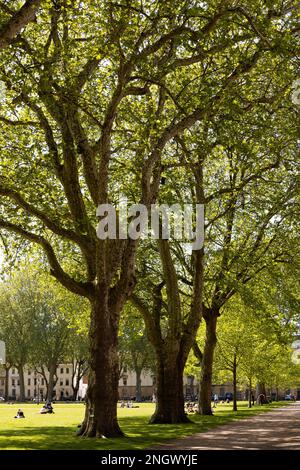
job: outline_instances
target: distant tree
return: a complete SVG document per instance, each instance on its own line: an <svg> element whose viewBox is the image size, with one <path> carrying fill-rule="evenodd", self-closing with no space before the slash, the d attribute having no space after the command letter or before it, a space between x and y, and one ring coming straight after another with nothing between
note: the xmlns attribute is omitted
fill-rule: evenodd
<svg viewBox="0 0 300 470"><path fill-rule="evenodd" d="M47 278L41 278L38 290L38 299L35 306L33 321L32 350L31 361L37 372L43 376L47 387L47 400L52 401L54 389L57 381L57 369L59 364L64 362L67 358L71 328L68 316L64 312L65 302L68 301L62 288Z"/></svg>
<svg viewBox="0 0 300 470"><path fill-rule="evenodd" d="M72 328L69 333L67 353L66 357L67 357L68 362L70 361L72 365L72 379L73 399L76 400L78 399L78 393L80 385L80 382L84 375L86 375L88 371L88 360L89 356L88 351L88 338L86 333L80 332L76 329Z"/></svg>
<svg viewBox="0 0 300 470"><path fill-rule="evenodd" d="M1 336L6 343L8 362L6 370L8 379L8 371L11 366L15 366L18 371L20 387L20 400L24 402L25 398L24 369L25 365L29 363L32 353L33 331L33 322L37 288L37 281L24 271L10 275L0 287L0 307L1 311L0 320L0 326ZM7 385L9 380L6 380Z"/></svg>
<svg viewBox="0 0 300 470"><path fill-rule="evenodd" d="M136 401L140 403L142 396L142 384L141 380L142 372L150 371L155 372L155 355L151 344L148 339L147 334L143 320L135 309L129 305L127 305L123 316L120 323L119 344L119 353L122 358L122 367L134 372L136 377ZM129 308L131 312L127 312Z"/></svg>

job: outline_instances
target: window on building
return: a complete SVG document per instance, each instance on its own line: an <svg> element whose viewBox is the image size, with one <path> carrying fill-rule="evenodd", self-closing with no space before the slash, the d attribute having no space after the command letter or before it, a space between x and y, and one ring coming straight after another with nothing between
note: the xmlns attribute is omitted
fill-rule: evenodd
<svg viewBox="0 0 300 470"><path fill-rule="evenodd" d="M17 385L20 386L20 380L18 379L17 381Z"/></svg>
<svg viewBox="0 0 300 470"><path fill-rule="evenodd" d="M37 380L38 379L34 378L34 386L38 385L37 384Z"/></svg>
<svg viewBox="0 0 300 470"><path fill-rule="evenodd" d="M28 378L28 383L29 387L31 384L31 380L32 379Z"/></svg>
<svg viewBox="0 0 300 470"><path fill-rule="evenodd" d="M15 374L15 369L13 367L12 372L12 374Z"/></svg>
<svg viewBox="0 0 300 470"><path fill-rule="evenodd" d="M60 380L60 386L63 386L63 382L64 381Z"/></svg>
<svg viewBox="0 0 300 470"><path fill-rule="evenodd" d="M64 369L62 367L60 370L61 375L62 374L64 373Z"/></svg>
<svg viewBox="0 0 300 470"><path fill-rule="evenodd" d="M31 371L29 369L28 371L28 375L31 375Z"/></svg>
<svg viewBox="0 0 300 470"><path fill-rule="evenodd" d="M69 368L66 368L66 374L69 374Z"/></svg>
<svg viewBox="0 0 300 470"><path fill-rule="evenodd" d="M126 386L127 386L127 378L123 378L123 385Z"/></svg>
<svg viewBox="0 0 300 470"><path fill-rule="evenodd" d="M66 386L69 386L69 379L66 379Z"/></svg>
<svg viewBox="0 0 300 470"><path fill-rule="evenodd" d="M27 396L29 399L31 395L30 394L30 389L28 389L27 392Z"/></svg>
<svg viewBox="0 0 300 470"><path fill-rule="evenodd" d="M12 389L12 396L15 397L16 395L16 390L14 389Z"/></svg>
<svg viewBox="0 0 300 470"><path fill-rule="evenodd" d="M12 379L12 386L15 386L15 379Z"/></svg>

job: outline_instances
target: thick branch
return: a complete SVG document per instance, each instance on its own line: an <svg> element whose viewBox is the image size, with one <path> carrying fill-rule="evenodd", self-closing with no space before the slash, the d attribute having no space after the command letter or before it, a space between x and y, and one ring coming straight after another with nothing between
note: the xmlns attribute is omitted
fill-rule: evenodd
<svg viewBox="0 0 300 470"><path fill-rule="evenodd" d="M15 36L19 34L26 25L31 22L35 19L35 15L41 3L41 0L27 0L17 13L14 14L5 24L0 31L0 49L7 47L14 38Z"/></svg>
<svg viewBox="0 0 300 470"><path fill-rule="evenodd" d="M169 331L170 335L174 338L176 338L181 334L182 319L181 304L179 291L178 286L178 280L176 270L172 258L171 254L168 240L159 239L158 242L160 254L166 285L168 301Z"/></svg>
<svg viewBox="0 0 300 470"><path fill-rule="evenodd" d="M0 195L6 196L17 203L17 204L29 214L34 216L44 223L44 225L48 228L54 233L63 237L80 245L83 243L83 238L79 236L73 231L62 227L55 222L55 221L50 219L46 214L29 203L15 190L6 187L0 184Z"/></svg>
<svg viewBox="0 0 300 470"><path fill-rule="evenodd" d="M21 236L29 241L40 245L43 249L47 257L51 270L51 274L63 285L69 290L74 293L90 298L93 292L93 287L91 283L77 281L67 274L62 268L56 256L53 248L49 242L45 238L41 236L28 231L23 228L22 227L7 221L0 219L0 227L6 230L17 234Z"/></svg>

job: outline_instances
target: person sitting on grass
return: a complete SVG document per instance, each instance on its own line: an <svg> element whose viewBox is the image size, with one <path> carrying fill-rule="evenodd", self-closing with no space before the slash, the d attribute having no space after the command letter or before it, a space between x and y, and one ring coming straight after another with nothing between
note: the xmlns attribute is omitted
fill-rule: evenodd
<svg viewBox="0 0 300 470"><path fill-rule="evenodd" d="M49 414L47 413L51 414L54 413L53 407L52 406L50 402L46 403L43 407L40 412L40 414Z"/></svg>
<svg viewBox="0 0 300 470"><path fill-rule="evenodd" d="M25 418L25 416L22 410L20 409L18 409L17 415L13 418Z"/></svg>

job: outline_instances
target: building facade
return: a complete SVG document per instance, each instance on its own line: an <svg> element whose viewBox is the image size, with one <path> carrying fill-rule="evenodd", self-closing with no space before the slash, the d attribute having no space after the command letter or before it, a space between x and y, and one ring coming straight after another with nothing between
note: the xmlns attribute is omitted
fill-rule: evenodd
<svg viewBox="0 0 300 470"><path fill-rule="evenodd" d="M47 392L47 387L45 378L43 375L36 372L32 369L24 367L24 375L25 397L28 400L39 399L41 401L45 399ZM57 378L56 384L54 388L54 399L59 400L65 400L69 399L73 396L72 381L72 365L68 364L60 364L57 368L56 374ZM20 397L20 382L18 370L14 367L9 370L8 379L8 400L18 400ZM0 375L0 397L4 397L5 393L5 379L6 381L4 370ZM45 374L48 381L49 374L47 370Z"/></svg>
<svg viewBox="0 0 300 470"><path fill-rule="evenodd" d="M43 401L47 393L47 387L45 379L42 375L29 368L24 368L24 374L25 396L26 400L36 400ZM71 364L60 364L56 370L57 380L54 389L54 400L72 400L73 396L72 380L73 368ZM132 372L128 371L122 375L119 381L119 400L134 400L136 396L136 375ZM149 401L153 400L156 394L156 379L154 375L148 372L143 372L141 376L141 397L143 401ZM9 370L8 379L8 400L18 400L20 397L20 384L19 375L17 369L13 367ZM183 384L184 388L184 395L186 400L197 400L199 391L199 382L195 376L184 376ZM217 394L220 400L233 397L233 386L231 382L222 384L214 384L212 387L212 394ZM284 399L286 395L293 395L300 399L300 389L284 390L279 391L268 389L267 396L275 401L278 393L278 399ZM87 376L85 376L81 379L78 394L78 400L83 400L85 396L88 384ZM4 369L0 367L0 399L5 396L5 389L6 375ZM240 387L237 392L237 400L243 400L248 399L248 393L247 389ZM46 371L47 380L48 375Z"/></svg>

